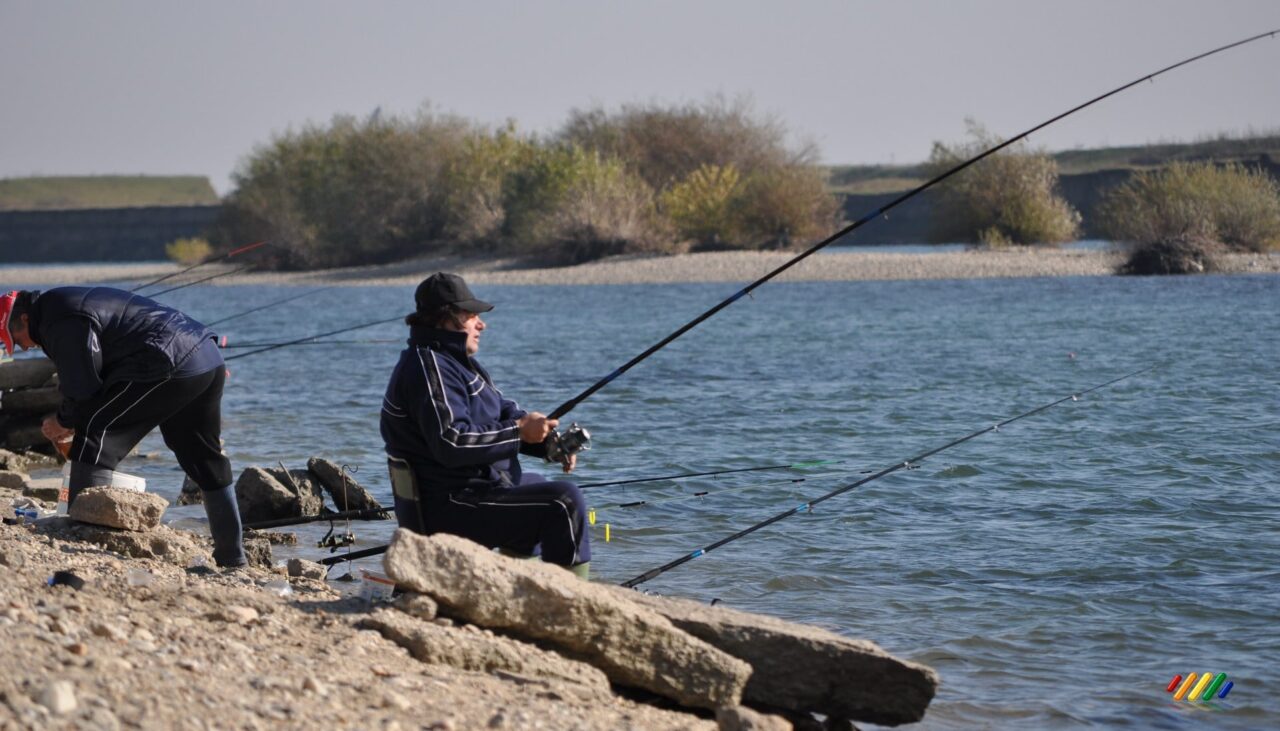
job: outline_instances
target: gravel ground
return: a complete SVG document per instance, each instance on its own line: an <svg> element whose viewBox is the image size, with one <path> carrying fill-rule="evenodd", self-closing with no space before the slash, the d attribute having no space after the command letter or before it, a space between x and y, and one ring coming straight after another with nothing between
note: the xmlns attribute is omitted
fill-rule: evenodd
<svg viewBox="0 0 1280 731"><path fill-rule="evenodd" d="M420 662L377 632L356 627L370 612L369 602L342 595L321 580L287 577L282 570L249 569L227 574L150 559L127 559L89 544L43 535L26 525L0 525L0 665L0 729L357 729L461 731L471 729L716 729L715 721L630 701L605 690L511 674L475 672ZM86 582L80 590L45 583L57 571L72 571ZM17 491L0 488L0 505L8 517ZM476 627L457 624L452 632L486 632Z"/></svg>
<svg viewBox="0 0 1280 731"><path fill-rule="evenodd" d="M672 256L622 256L570 267L547 267L511 259L494 260L434 257L387 265L304 272L238 274L217 279L210 283L243 284L289 284L414 285L427 273L444 270L462 273L470 282L484 284L563 285L698 282L751 282L786 262L794 254L773 252L715 252ZM981 250L924 254L886 253L871 251L824 253L801 262L778 278L791 281L942 279L1067 276L1099 276L1112 274L1123 257L1116 252L1042 249L1002 251ZM0 289L36 284L146 280L179 270L174 264L72 264L43 267L0 267ZM1221 259L1225 271L1231 273L1280 273L1280 253L1263 254L1231 254ZM199 276L208 276L210 269L204 268ZM174 278L177 283L189 278Z"/></svg>

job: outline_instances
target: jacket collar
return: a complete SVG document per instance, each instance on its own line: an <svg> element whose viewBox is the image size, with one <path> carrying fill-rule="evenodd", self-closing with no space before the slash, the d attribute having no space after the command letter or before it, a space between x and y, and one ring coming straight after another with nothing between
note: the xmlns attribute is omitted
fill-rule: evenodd
<svg viewBox="0 0 1280 731"><path fill-rule="evenodd" d="M411 326L408 344L412 347L425 347L440 351L448 354L463 364L470 365L470 358L466 351L467 334L462 332L419 326Z"/></svg>

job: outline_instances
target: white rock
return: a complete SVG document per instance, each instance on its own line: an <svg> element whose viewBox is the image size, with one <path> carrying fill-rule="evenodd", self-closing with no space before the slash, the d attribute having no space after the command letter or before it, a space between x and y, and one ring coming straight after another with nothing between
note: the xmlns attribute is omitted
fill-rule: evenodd
<svg viewBox="0 0 1280 731"><path fill-rule="evenodd" d="M64 716L73 712L78 707L73 684L68 681L53 681L47 685L41 694L39 703L56 716Z"/></svg>

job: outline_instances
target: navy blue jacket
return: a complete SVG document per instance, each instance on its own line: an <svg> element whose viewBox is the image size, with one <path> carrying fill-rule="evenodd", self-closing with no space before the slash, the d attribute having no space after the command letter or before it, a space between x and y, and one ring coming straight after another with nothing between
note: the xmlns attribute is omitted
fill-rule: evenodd
<svg viewBox="0 0 1280 731"><path fill-rule="evenodd" d="M224 365L213 331L182 313L142 296L107 287L62 287L34 293L28 323L31 338L55 363L64 400L57 417L64 427L73 427L82 404L115 383L129 381L154 381L202 374Z"/></svg>
<svg viewBox="0 0 1280 731"><path fill-rule="evenodd" d="M383 400L380 423L387 454L409 461L422 491L437 494L467 488L481 488L518 484L522 475L517 453L540 454L543 445L522 445L516 421L527 413L499 392L488 373L466 353L466 333L413 326L408 343L393 372Z"/></svg>

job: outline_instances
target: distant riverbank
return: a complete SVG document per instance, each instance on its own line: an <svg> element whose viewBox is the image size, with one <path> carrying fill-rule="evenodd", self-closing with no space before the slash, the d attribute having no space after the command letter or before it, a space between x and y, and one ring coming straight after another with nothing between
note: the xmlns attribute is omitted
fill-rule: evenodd
<svg viewBox="0 0 1280 731"><path fill-rule="evenodd" d="M213 280L210 284L389 285L415 284L427 273L440 270L455 271L478 284L565 285L706 282L750 282L785 263L795 254L786 252L743 252L738 251L662 256L621 256L575 266L548 266L521 260L448 257L430 257L386 265L301 272L259 272L232 275ZM1111 275L1124 256L1118 252L1091 250L1019 249L959 251L932 253L890 253L871 250L816 254L779 276L784 281L838 281L1096 276ZM179 266L168 263L100 263L0 267L0 288L40 285L118 282L135 282L179 271ZM1280 253L1263 254L1230 254L1221 258L1226 273L1280 273ZM205 268L202 277L213 272Z"/></svg>

